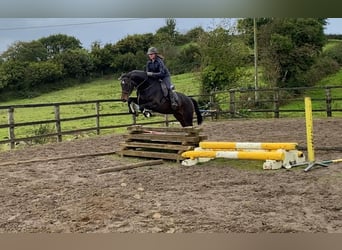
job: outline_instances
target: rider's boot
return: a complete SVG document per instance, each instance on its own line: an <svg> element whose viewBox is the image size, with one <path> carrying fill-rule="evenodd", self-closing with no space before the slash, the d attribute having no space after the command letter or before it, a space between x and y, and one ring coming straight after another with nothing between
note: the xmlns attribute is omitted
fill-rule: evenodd
<svg viewBox="0 0 342 250"><path fill-rule="evenodd" d="M178 108L177 97L175 93L170 89L168 91L170 100L171 102L171 107L174 111L175 110Z"/></svg>

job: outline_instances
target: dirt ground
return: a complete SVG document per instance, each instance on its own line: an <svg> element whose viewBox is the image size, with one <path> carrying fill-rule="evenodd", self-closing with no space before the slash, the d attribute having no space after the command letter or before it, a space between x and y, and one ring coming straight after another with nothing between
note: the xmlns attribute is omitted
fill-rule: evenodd
<svg viewBox="0 0 342 250"><path fill-rule="evenodd" d="M260 170L240 168L235 165L238 161L218 159L198 165L187 167L175 162L166 161L161 165L143 167L98 175L96 170L136 162L136 158L122 158L117 155L99 156L33 163L0 166L0 232L147 232L160 233L215 232L227 233L234 232L278 232L282 233L303 232L342 232L342 163L331 164L327 167L318 167L306 172L302 171L305 167L274 170L263 170L260 161ZM204 121L202 134L207 135L209 140L226 141L285 142L297 142L301 146L306 146L305 120L301 119L283 119ZM118 150L123 139L122 135L108 135L97 137L30 147L0 153L0 162L15 162L36 158L65 156ZM314 148L330 146L342 146L342 118L314 119ZM315 150L316 161L342 158L342 152Z"/></svg>

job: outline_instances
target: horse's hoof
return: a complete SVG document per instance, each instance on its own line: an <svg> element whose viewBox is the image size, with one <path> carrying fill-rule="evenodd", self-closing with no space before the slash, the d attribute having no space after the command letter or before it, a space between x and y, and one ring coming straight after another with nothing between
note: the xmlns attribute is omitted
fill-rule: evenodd
<svg viewBox="0 0 342 250"><path fill-rule="evenodd" d="M144 111L143 114L146 118L148 118L152 116L151 112L147 111Z"/></svg>

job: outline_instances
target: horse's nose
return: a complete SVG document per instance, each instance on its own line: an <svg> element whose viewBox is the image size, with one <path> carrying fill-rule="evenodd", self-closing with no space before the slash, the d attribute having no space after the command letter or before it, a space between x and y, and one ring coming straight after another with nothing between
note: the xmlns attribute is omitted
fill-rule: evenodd
<svg viewBox="0 0 342 250"><path fill-rule="evenodd" d="M127 102L128 100L128 96L124 94L122 94L121 97L121 101L123 102Z"/></svg>

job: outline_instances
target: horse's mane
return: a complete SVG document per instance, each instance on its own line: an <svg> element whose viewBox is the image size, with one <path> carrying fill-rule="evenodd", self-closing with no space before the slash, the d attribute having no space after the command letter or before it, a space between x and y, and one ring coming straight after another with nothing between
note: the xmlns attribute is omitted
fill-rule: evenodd
<svg viewBox="0 0 342 250"><path fill-rule="evenodd" d="M146 72L142 70L132 70L132 71L128 73L132 74L136 74L134 73L139 74L146 74Z"/></svg>

